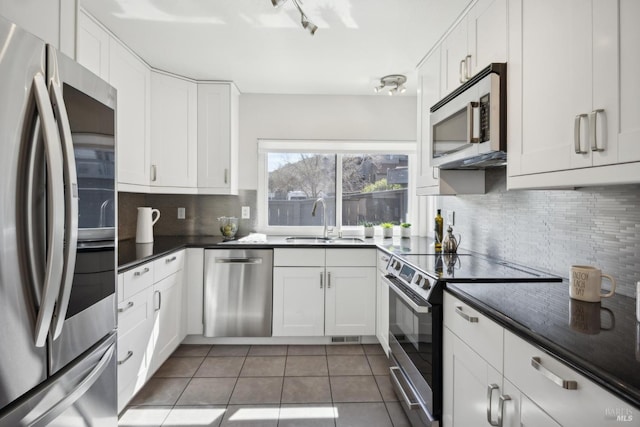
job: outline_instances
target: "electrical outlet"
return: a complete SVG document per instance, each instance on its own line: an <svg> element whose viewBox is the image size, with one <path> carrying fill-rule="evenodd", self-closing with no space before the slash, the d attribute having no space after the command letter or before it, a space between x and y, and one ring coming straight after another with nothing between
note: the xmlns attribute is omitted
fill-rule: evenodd
<svg viewBox="0 0 640 427"><path fill-rule="evenodd" d="M177 219L185 219L186 215L186 209L183 207L178 207L177 210Z"/></svg>
<svg viewBox="0 0 640 427"><path fill-rule="evenodd" d="M456 225L455 224L455 211L449 210L451 211L447 211L447 223L452 226Z"/></svg>
<svg viewBox="0 0 640 427"><path fill-rule="evenodd" d="M241 218L244 219L250 219L250 207L248 206L243 206L242 209L241 214Z"/></svg>

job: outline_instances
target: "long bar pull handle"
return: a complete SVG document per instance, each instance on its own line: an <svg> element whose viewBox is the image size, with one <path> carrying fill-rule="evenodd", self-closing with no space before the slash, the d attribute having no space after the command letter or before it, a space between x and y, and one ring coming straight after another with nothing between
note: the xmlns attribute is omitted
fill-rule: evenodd
<svg viewBox="0 0 640 427"><path fill-rule="evenodd" d="M158 312L161 308L162 295L160 291L155 291L155 295L157 295L158 299L157 297L158 304L154 311Z"/></svg>
<svg viewBox="0 0 640 427"><path fill-rule="evenodd" d="M327 272L327 288L331 288L331 272Z"/></svg>
<svg viewBox="0 0 640 427"><path fill-rule="evenodd" d="M134 354L133 351L129 350L127 353L127 354L124 359L120 360L117 361L117 364L120 365L121 365L127 362L133 355Z"/></svg>
<svg viewBox="0 0 640 427"><path fill-rule="evenodd" d="M465 68L465 81L469 80L471 76L470 67L472 65L471 58L472 60L472 56L471 55L467 55L464 60Z"/></svg>
<svg viewBox="0 0 640 427"><path fill-rule="evenodd" d="M262 264L262 258L216 258L215 261L216 263L229 264Z"/></svg>
<svg viewBox="0 0 640 427"><path fill-rule="evenodd" d="M228 170L226 167L224 170L224 183L227 184L228 182Z"/></svg>
<svg viewBox="0 0 640 427"><path fill-rule="evenodd" d="M580 139L581 131L581 121L583 118L587 118L587 114L579 114L575 116L574 123L574 148L576 154L585 154L588 152L582 150L581 145L581 137Z"/></svg>
<svg viewBox="0 0 640 427"><path fill-rule="evenodd" d="M474 129L477 123L479 126L479 121L475 118L477 112L479 114L479 102L469 102L467 106L467 119L468 139L468 143L475 143L479 142L479 129Z"/></svg>
<svg viewBox="0 0 640 427"><path fill-rule="evenodd" d="M455 308L455 312L460 316L467 321L471 323L477 323L479 319L475 316L470 316L463 312L463 310L461 306L456 306Z"/></svg>
<svg viewBox="0 0 640 427"><path fill-rule="evenodd" d="M118 313L123 313L130 309L134 306L134 302L133 301L129 301L127 305L125 307L117 309Z"/></svg>
<svg viewBox="0 0 640 427"><path fill-rule="evenodd" d="M154 182L157 180L157 169L156 165L151 165L151 181Z"/></svg>
<svg viewBox="0 0 640 427"><path fill-rule="evenodd" d="M323 285L324 275L321 271L320 273L320 289L323 289Z"/></svg>
<svg viewBox="0 0 640 427"><path fill-rule="evenodd" d="M139 277L149 272L151 270L147 267L146 266L143 270L134 272L134 276Z"/></svg>
<svg viewBox="0 0 640 427"><path fill-rule="evenodd" d="M504 411L504 407L505 401L510 401L511 397L508 395L500 395L499 398L498 419L497 426L499 427L503 427Z"/></svg>
<svg viewBox="0 0 640 427"><path fill-rule="evenodd" d="M47 244L45 276L40 306L36 322L35 335L35 345L42 348L45 344L52 320L55 305L58 299L63 272L64 258L64 187L63 156L54 116L44 77L39 73L34 76L32 88L35 95L36 105L40 119L46 153L48 198L47 213Z"/></svg>
<svg viewBox="0 0 640 427"><path fill-rule="evenodd" d="M573 380L565 380L560 377L543 366L539 357L531 357L531 363L532 367L538 371L548 379L557 385L567 390L577 390L577 382Z"/></svg>
<svg viewBox="0 0 640 427"><path fill-rule="evenodd" d="M29 427L43 427L48 425L70 407L88 391L96 382L101 376L108 366L115 352L115 344L110 346L97 364L89 374L68 394L64 398L35 420L29 424Z"/></svg>
<svg viewBox="0 0 640 427"><path fill-rule="evenodd" d="M401 383L397 375L402 375L399 367L393 366L395 367L390 367L390 376L392 380L395 387L394 388L399 392L400 396L410 410L417 410L420 408L420 404L418 403L417 399L411 400L407 392L404 387L402 387Z"/></svg>
<svg viewBox="0 0 640 427"><path fill-rule="evenodd" d="M492 426L499 426L498 422L494 422L493 420L492 411L492 402L493 392L497 390L499 390L499 386L496 384L490 384L487 388L487 406L486 410L487 418L488 423Z"/></svg>
<svg viewBox="0 0 640 427"><path fill-rule="evenodd" d="M465 74L464 76L465 71L464 70L466 66L465 63L465 59L464 59L460 61L459 68L459 83L464 83L465 81Z"/></svg>
<svg viewBox="0 0 640 427"><path fill-rule="evenodd" d="M177 256L173 256L173 257L165 259L165 263L168 264L172 262L177 260Z"/></svg>
<svg viewBox="0 0 640 427"><path fill-rule="evenodd" d="M62 280L62 287L54 313L52 330L54 340L60 336L68 308L75 270L78 236L78 187L75 158L69 119L64 102L61 88L57 82L51 80L49 89L58 126L63 152L65 193L64 191L65 211L64 239L66 243L64 250L64 262ZM49 47L49 59L55 61L55 52L52 52L53 48ZM57 69L57 65L52 68Z"/></svg>
<svg viewBox="0 0 640 427"><path fill-rule="evenodd" d="M596 125L598 113L604 113L605 109L596 109L589 114L589 134L591 149L593 151L599 152L604 151L604 148L598 147L597 138Z"/></svg>

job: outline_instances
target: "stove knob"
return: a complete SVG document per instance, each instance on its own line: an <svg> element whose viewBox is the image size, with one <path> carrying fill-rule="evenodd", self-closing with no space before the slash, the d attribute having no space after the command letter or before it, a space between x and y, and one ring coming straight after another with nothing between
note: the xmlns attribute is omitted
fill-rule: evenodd
<svg viewBox="0 0 640 427"><path fill-rule="evenodd" d="M419 286L422 286L420 282L424 280L424 277L420 274L416 274L416 279L415 284Z"/></svg>
<svg viewBox="0 0 640 427"><path fill-rule="evenodd" d="M427 290L431 289L431 283L429 279L427 278L426 277L424 283L423 288Z"/></svg>
<svg viewBox="0 0 640 427"><path fill-rule="evenodd" d="M400 261L396 261L394 267L396 271L399 271L401 268L401 263Z"/></svg>

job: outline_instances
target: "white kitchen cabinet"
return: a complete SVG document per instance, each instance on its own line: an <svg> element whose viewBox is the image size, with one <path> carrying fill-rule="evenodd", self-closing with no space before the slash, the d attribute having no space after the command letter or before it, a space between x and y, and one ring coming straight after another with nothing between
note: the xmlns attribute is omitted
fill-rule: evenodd
<svg viewBox="0 0 640 427"><path fill-rule="evenodd" d="M238 144L239 93L234 83L198 83L197 144L198 164L197 185L200 194L238 194Z"/></svg>
<svg viewBox="0 0 640 427"><path fill-rule="evenodd" d="M324 320L325 316L325 267L275 267L273 274L273 336L325 336Z"/></svg>
<svg viewBox="0 0 640 427"><path fill-rule="evenodd" d="M157 72L151 72L151 187L170 187L176 192L195 192L197 184L197 95L197 84L183 79Z"/></svg>
<svg viewBox="0 0 640 427"><path fill-rule="evenodd" d="M375 249L278 249L274 249L274 275L273 336L322 336L345 335L375 335L376 331L376 254Z"/></svg>
<svg viewBox="0 0 640 427"><path fill-rule="evenodd" d="M376 336L387 356L389 352L389 286L383 281L382 276L386 274L386 269L390 256L385 251L379 250L377 252L377 266L376 289Z"/></svg>
<svg viewBox="0 0 640 427"><path fill-rule="evenodd" d="M52 44L57 47L59 46L60 28L60 20L59 22L61 3L59 0L41 0L37 1L11 0L4 0L0 2L0 16L14 23L48 43Z"/></svg>
<svg viewBox="0 0 640 427"><path fill-rule="evenodd" d="M443 96L450 93L478 72L493 62L505 62L507 57L507 0L478 0L443 40L441 46L441 87Z"/></svg>
<svg viewBox="0 0 640 427"><path fill-rule="evenodd" d="M110 37L109 33L90 16L82 8L78 16L76 52L76 61L106 81L109 81L109 65Z"/></svg>
<svg viewBox="0 0 640 427"><path fill-rule="evenodd" d="M640 108L637 101L640 91L635 77L640 70L640 52L637 48L640 32L633 16L640 14L640 4L632 0L609 2L583 0L559 4L548 0L511 0L509 4L509 72L508 187L516 188L562 187L636 182L640 181ZM552 78L538 78L542 63L552 63L557 71Z"/></svg>
<svg viewBox="0 0 640 427"><path fill-rule="evenodd" d="M560 424L555 421L550 415L545 412L525 395L507 379L503 379L504 386L503 387L504 393L502 397L504 400L504 408L502 412L503 418L503 427L560 427Z"/></svg>
<svg viewBox="0 0 640 427"><path fill-rule="evenodd" d="M155 283L153 288L154 292L154 346L150 364L149 378L175 350L183 340L181 323L182 315L182 272L178 272L173 274L157 283Z"/></svg>
<svg viewBox="0 0 640 427"><path fill-rule="evenodd" d="M126 190L147 192L150 174L150 70L142 61L116 40L111 38L109 44L109 83L117 89L117 178L120 190Z"/></svg>

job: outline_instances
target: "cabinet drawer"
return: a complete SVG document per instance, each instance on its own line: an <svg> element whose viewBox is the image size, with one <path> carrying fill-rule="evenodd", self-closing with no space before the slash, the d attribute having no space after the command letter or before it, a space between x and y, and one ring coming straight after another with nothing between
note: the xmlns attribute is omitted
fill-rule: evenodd
<svg viewBox="0 0 640 427"><path fill-rule="evenodd" d="M136 268L123 273L124 286L123 299L125 300L145 289L153 285L154 279L154 263L148 262Z"/></svg>
<svg viewBox="0 0 640 427"><path fill-rule="evenodd" d="M328 249L326 252L326 267L332 267L334 266L339 267L363 267L368 266L375 267L377 262L376 249Z"/></svg>
<svg viewBox="0 0 640 427"><path fill-rule="evenodd" d="M152 328L143 326L132 330L128 333L124 335L119 335L118 342L117 356L118 408L119 413L123 409L135 393L144 385L145 375L147 368L147 364L146 347L150 340Z"/></svg>
<svg viewBox="0 0 640 427"><path fill-rule="evenodd" d="M294 249L274 249L274 266L318 266L325 267L325 249L303 249L298 248Z"/></svg>
<svg viewBox="0 0 640 427"><path fill-rule="evenodd" d="M552 417L565 427L576 426L599 426L625 424L616 421L617 415L630 415L636 410L563 363L506 330L504 346L505 354L504 376ZM567 389L553 381L552 377L559 381L574 381L575 389ZM534 356L539 364L537 368L533 367L532 360Z"/></svg>
<svg viewBox="0 0 640 427"><path fill-rule="evenodd" d="M391 255L390 255L384 251L378 250L377 253L377 266L379 271L381 272L385 272L388 262L391 257Z"/></svg>
<svg viewBox="0 0 640 427"><path fill-rule="evenodd" d="M180 251L174 252L154 261L154 282L157 282L161 280L178 271L182 270L184 263L184 257L185 251L181 249Z"/></svg>
<svg viewBox="0 0 640 427"><path fill-rule="evenodd" d="M153 289L150 287L143 291L124 301L118 305L118 331L120 337L132 330L142 325L146 322L152 322L153 310Z"/></svg>
<svg viewBox="0 0 640 427"><path fill-rule="evenodd" d="M496 323L448 293L444 293L444 325L494 367L502 372L503 360L503 328Z"/></svg>

